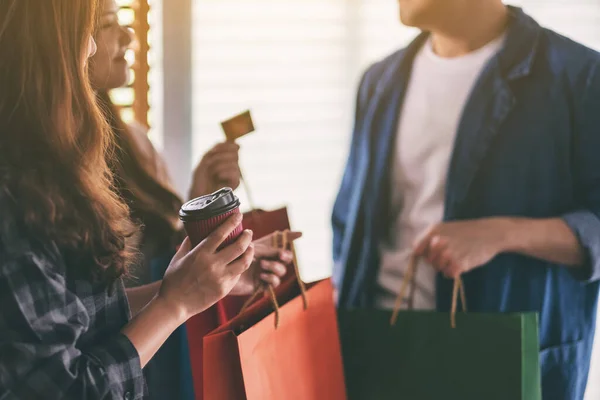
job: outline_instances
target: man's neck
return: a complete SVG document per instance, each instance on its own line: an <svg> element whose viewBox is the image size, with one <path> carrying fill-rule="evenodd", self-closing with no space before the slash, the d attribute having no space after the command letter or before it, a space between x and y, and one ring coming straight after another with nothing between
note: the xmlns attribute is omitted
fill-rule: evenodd
<svg viewBox="0 0 600 400"><path fill-rule="evenodd" d="M491 41L497 38L505 31L509 17L509 10L500 2L481 1L478 6L470 8L467 13L460 17L452 18L448 18L446 26L431 30L432 42L434 52L440 56L449 58L464 55L480 48L484 46Z"/></svg>

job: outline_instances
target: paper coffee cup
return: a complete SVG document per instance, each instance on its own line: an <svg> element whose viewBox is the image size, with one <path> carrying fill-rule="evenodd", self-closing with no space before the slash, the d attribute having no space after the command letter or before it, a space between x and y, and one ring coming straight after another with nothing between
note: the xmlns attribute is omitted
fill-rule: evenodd
<svg viewBox="0 0 600 400"><path fill-rule="evenodd" d="M192 245L195 247L207 237L230 216L239 212L240 201L230 188L223 188L209 195L202 196L189 201L182 206L179 214ZM241 222L223 243L221 247L224 247L234 242L243 232L243 226Z"/></svg>

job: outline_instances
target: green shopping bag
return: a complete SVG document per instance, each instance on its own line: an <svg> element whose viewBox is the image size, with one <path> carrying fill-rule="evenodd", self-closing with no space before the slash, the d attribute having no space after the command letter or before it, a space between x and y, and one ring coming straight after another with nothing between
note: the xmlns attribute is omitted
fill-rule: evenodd
<svg viewBox="0 0 600 400"><path fill-rule="evenodd" d="M371 310L339 310L339 324L348 396L350 400L528 400L541 400L541 388L537 313L507 314L456 313L457 299L460 291L464 311L466 305L461 278L455 280L451 315L446 313L411 311L398 312L408 285L415 273L417 262L413 259L397 301L395 311Z"/></svg>

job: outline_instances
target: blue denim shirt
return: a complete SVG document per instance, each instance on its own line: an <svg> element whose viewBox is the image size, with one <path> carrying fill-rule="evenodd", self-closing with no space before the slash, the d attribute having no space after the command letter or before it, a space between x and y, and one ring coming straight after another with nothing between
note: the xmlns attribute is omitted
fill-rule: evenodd
<svg viewBox="0 0 600 400"><path fill-rule="evenodd" d="M502 254L483 267L465 274L464 279L470 310L485 312L535 311L539 313L542 374L544 399L583 399L588 375L595 325L600 273L600 54L540 26L518 8L511 8L511 20L504 47L484 68L466 105L458 130L447 178L444 220L464 220L494 216L515 216L537 218L561 217L573 230L587 254L585 269L578 270L515 254ZM334 281L340 293L339 307L373 307L379 263L378 243L389 222L388 207L391 160L400 107L410 74L413 57L426 39L425 32L408 46L369 68L363 76L357 96L355 125L348 162L333 213ZM450 308L451 281L437 277L437 309L445 312Z"/></svg>

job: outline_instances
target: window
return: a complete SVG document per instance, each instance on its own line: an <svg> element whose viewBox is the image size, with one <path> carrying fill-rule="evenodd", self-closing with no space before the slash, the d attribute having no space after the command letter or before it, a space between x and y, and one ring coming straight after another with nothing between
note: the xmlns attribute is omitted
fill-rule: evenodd
<svg viewBox="0 0 600 400"><path fill-rule="evenodd" d="M111 92L111 97L115 103L120 106L123 119L128 123L135 121L145 126L149 126L149 86L148 82L149 74L149 65L148 61L149 51L149 32L150 28L148 20L149 14L149 5L147 0L117 0L117 4L120 6L119 17L121 24L133 30L136 38L134 47L125 55L131 66L130 81L126 87L116 89Z"/></svg>

